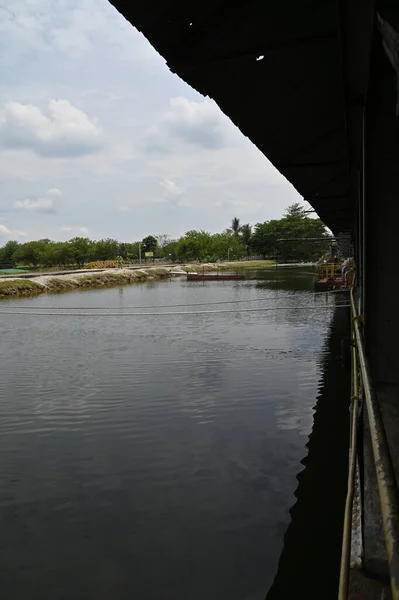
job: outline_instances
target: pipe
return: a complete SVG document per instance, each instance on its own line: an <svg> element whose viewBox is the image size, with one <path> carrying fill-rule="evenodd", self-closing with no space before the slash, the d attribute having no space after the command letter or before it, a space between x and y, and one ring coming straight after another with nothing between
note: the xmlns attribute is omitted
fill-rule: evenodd
<svg viewBox="0 0 399 600"><path fill-rule="evenodd" d="M399 528L398 491L387 439L377 399L371 383L368 361L365 352L363 338L359 323L359 316L357 312L352 288L350 295L352 310L354 331L358 353L358 357L364 392L364 396L367 412L378 486L384 530L392 594L392 600L399 600Z"/></svg>
<svg viewBox="0 0 399 600"><path fill-rule="evenodd" d="M352 516L352 512L355 484L357 449L357 439L359 416L359 394L356 346L354 342L354 337L352 331L352 346L351 350L353 382L351 437L347 495L346 497L344 521L339 585L338 600L347 600L348 596L350 556L351 542Z"/></svg>

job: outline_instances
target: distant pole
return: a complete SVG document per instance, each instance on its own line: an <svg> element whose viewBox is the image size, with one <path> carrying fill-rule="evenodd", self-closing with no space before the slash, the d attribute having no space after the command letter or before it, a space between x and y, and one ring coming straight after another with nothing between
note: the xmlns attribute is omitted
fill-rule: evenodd
<svg viewBox="0 0 399 600"><path fill-rule="evenodd" d="M141 265L142 260L141 257L141 249L142 243L139 243L139 264Z"/></svg>
<svg viewBox="0 0 399 600"><path fill-rule="evenodd" d="M230 248L228 250L228 262L230 262L230 252L234 249Z"/></svg>

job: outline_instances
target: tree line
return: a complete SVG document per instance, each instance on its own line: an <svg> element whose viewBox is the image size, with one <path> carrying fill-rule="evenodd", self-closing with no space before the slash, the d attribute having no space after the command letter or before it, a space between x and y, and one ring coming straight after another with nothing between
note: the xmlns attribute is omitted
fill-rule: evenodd
<svg viewBox="0 0 399 600"><path fill-rule="evenodd" d="M233 219L230 227L220 233L212 234L203 230L190 230L178 239L172 239L168 234L150 235L139 242L121 242L108 238L97 241L82 237L75 237L65 242L58 242L46 239L22 243L12 240L0 248L0 264L14 266L51 267L58 266L62 268L73 266L83 267L87 262L111 260L138 261L140 254L145 261L145 253L153 253L154 258L170 260L174 262L189 261L213 262L230 259L238 260L254 256L274 259L304 261L316 260L329 249L328 240L315 243L304 241L281 241L291 238L320 238L327 237L326 228L320 219L311 219L298 202L288 207L282 219L266 221L255 225L241 224L238 218Z"/></svg>

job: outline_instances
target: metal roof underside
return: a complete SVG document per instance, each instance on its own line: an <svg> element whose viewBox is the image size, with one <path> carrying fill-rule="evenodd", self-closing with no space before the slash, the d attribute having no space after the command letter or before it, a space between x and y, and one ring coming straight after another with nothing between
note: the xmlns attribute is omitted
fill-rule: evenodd
<svg viewBox="0 0 399 600"><path fill-rule="evenodd" d="M160 0L125 2L121 0L112 0L112 4L140 31L166 60L170 69L203 95L213 98L221 109L313 206L320 216L335 233L352 230L353 212L353 177L350 172L351 154L348 143L347 103L348 97L347 73L342 65L346 50L343 42L358 19L351 25L348 15L339 11L339 3L334 0L241 0L203 0L199 2ZM349 66L357 72L353 59ZM364 81L358 81L358 87L364 87ZM361 95L362 90L353 90ZM354 5L363 3L359 0Z"/></svg>

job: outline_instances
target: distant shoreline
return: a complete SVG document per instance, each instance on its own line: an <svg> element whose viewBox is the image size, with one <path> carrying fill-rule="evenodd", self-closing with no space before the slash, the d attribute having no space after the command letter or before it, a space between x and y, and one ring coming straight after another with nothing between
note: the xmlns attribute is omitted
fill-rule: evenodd
<svg viewBox="0 0 399 600"><path fill-rule="evenodd" d="M124 285L157 279L165 279L185 272L174 273L172 269L157 268L135 270L119 269L89 270L82 270L74 272L68 272L61 274L33 274L29 276L10 278L0 278L0 298L4 298L33 295L45 293L82 290Z"/></svg>
<svg viewBox="0 0 399 600"><path fill-rule="evenodd" d="M38 273L0 277L0 299L22 296L34 295L45 293L91 289L132 284L151 280L164 279L176 276L183 276L188 272L209 272L218 270L251 269L257 268L262 269L274 267L273 261L244 261L240 262L196 264L174 265L159 267L153 267L92 270L81 270L50 273Z"/></svg>

